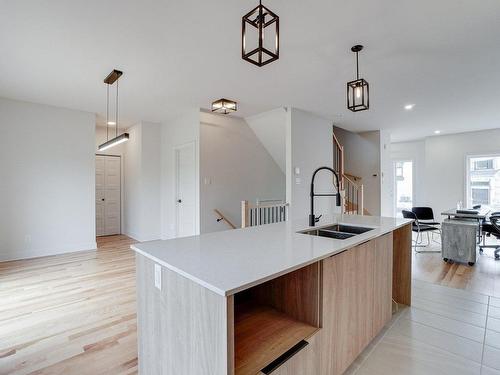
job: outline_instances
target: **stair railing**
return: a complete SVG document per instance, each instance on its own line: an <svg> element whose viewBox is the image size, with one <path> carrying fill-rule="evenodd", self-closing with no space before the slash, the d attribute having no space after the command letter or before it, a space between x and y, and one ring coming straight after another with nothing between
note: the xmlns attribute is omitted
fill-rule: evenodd
<svg viewBox="0 0 500 375"><path fill-rule="evenodd" d="M333 132L333 168L338 174L339 178L340 190L344 190L344 146L340 144L340 143L334 132Z"/></svg>
<svg viewBox="0 0 500 375"><path fill-rule="evenodd" d="M364 215L364 208L363 185L359 185L355 182L346 176L344 176L344 214L353 214Z"/></svg>
<svg viewBox="0 0 500 375"><path fill-rule="evenodd" d="M364 215L364 192L363 185L355 181L359 178L346 174L344 167L344 146L339 141L334 132L333 133L333 169L338 173L340 189L342 191L343 201L343 213L348 214L353 214Z"/></svg>
<svg viewBox="0 0 500 375"><path fill-rule="evenodd" d="M242 224L242 228L260 225L280 222L289 220L288 219L289 204L284 202L281 200L265 200L257 201L255 205L253 205L248 201L241 201Z"/></svg>

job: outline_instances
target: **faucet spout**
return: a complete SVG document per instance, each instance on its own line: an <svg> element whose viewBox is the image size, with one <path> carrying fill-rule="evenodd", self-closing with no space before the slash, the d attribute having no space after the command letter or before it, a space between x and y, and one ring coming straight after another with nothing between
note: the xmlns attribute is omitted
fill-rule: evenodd
<svg viewBox="0 0 500 375"><path fill-rule="evenodd" d="M319 196L336 196L336 206L341 207L341 199L339 181L339 177L337 173L333 169L329 167L323 166L324 167L317 168L314 172L311 180L310 189L310 205L309 226L314 226L319 220L321 216L316 217L314 213L314 197ZM316 194L314 191L314 183L316 175L320 170L327 170L331 172L335 177L336 183L337 193L325 194Z"/></svg>

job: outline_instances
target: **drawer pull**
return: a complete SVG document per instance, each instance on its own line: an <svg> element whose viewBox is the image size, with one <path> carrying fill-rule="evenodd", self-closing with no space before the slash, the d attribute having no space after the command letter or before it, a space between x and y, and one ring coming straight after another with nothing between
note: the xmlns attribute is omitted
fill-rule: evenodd
<svg viewBox="0 0 500 375"><path fill-rule="evenodd" d="M303 340L297 344L290 349L261 370L261 372L267 375L271 374L273 372L290 359L296 354L309 344L307 341Z"/></svg>

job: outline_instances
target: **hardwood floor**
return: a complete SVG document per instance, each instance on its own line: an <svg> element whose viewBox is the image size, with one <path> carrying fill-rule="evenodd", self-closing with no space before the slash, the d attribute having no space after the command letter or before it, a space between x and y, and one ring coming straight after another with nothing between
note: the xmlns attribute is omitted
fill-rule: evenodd
<svg viewBox="0 0 500 375"><path fill-rule="evenodd" d="M496 297L500 297L500 261L496 261L493 256L493 249L485 249L484 254L480 255L477 263L472 267L465 264L453 263L445 263L442 259L440 253L429 253L413 254L413 270L412 275L414 279L425 281L432 283L455 288L467 290ZM431 250L440 250L440 244L432 243ZM487 243L496 244L500 244L497 240L489 239Z"/></svg>
<svg viewBox="0 0 500 375"><path fill-rule="evenodd" d="M135 268L134 253L128 248L134 241L124 236L98 238L98 250L26 260L0 263L0 375L13 374L34 374L41 375L52 374L77 375L116 374L137 374ZM485 294L500 297L500 261L495 261L489 248L474 267L457 264L447 264L442 261L439 254L413 254L413 275L415 279Z"/></svg>
<svg viewBox="0 0 500 375"><path fill-rule="evenodd" d="M98 238L98 250L26 260L0 263L0 374L94 374L137 374L135 270L135 254L128 248L133 241L125 236Z"/></svg>

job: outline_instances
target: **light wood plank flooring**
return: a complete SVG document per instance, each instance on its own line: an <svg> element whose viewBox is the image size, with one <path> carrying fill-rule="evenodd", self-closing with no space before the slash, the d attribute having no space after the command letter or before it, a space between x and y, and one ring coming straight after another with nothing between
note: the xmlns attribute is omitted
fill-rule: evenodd
<svg viewBox="0 0 500 375"><path fill-rule="evenodd" d="M413 255L413 278L419 280L450 287L467 290L496 297L500 297L500 261L495 260L493 254L493 249L485 249L484 254L480 255L477 263L472 267L465 264L443 262L440 253L422 253ZM440 244L433 242L431 246L431 250L440 250ZM500 244L500 242L494 239L488 239L488 244Z"/></svg>
<svg viewBox="0 0 500 375"><path fill-rule="evenodd" d="M0 374L82 374L137 374L135 270L135 254L128 248L133 241L125 236L98 238L98 250L19 261L0 263Z"/></svg>
<svg viewBox="0 0 500 375"><path fill-rule="evenodd" d="M134 253L128 248L133 241L125 236L98 238L98 250L28 260L0 263L0 374L80 374L137 374L135 270ZM500 297L500 261L495 261L489 249L474 267L456 264L447 264L442 261L439 254L415 254L413 260L414 279Z"/></svg>

